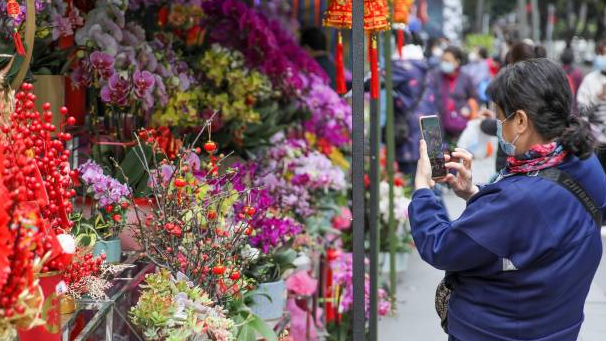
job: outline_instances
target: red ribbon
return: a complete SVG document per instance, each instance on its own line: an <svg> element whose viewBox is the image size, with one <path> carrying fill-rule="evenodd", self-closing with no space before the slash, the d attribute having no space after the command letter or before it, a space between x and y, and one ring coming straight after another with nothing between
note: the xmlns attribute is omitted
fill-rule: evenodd
<svg viewBox="0 0 606 341"><path fill-rule="evenodd" d="M14 42L17 54L22 55L22 56L25 55L25 50L19 32L15 31L13 35Z"/></svg>
<svg viewBox="0 0 606 341"><path fill-rule="evenodd" d="M396 31L397 33L397 48L399 57L402 58L403 56L403 52L402 50L405 42L404 31L400 29Z"/></svg>
<svg viewBox="0 0 606 341"><path fill-rule="evenodd" d="M370 57L371 83L371 99L379 99L379 79L378 60L378 56L376 36L373 35L370 41Z"/></svg>
<svg viewBox="0 0 606 341"><path fill-rule="evenodd" d="M337 49L335 57L336 71L336 90L338 94L344 94L347 92L347 88L345 79L344 66L344 58L343 51L344 51L342 35L339 30L338 35Z"/></svg>

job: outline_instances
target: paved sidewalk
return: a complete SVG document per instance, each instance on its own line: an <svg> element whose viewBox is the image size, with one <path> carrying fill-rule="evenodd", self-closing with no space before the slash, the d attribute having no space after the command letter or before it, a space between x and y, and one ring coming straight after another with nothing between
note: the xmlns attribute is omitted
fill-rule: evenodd
<svg viewBox="0 0 606 341"><path fill-rule="evenodd" d="M379 323L379 341L446 341L447 337L440 328L439 321L434 309L434 301L435 287L444 274L428 265L420 259L416 252L411 255L408 271L400 279L398 290L397 314L393 317L385 318ZM578 341L606 341L606 295L603 289L606 288L606 250L605 250L602 262L590 291L585 308L585 320ZM444 198L452 218L458 217L464 208L464 202L448 193ZM602 239L606 246L606 238Z"/></svg>

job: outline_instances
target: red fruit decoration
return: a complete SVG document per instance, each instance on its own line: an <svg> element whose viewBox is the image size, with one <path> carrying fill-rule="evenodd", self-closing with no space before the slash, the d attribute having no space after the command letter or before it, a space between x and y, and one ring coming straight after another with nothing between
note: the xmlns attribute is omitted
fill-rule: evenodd
<svg viewBox="0 0 606 341"><path fill-rule="evenodd" d="M221 265L220 265L213 267L213 273L216 275L221 275L226 271L226 267Z"/></svg>
<svg viewBox="0 0 606 341"><path fill-rule="evenodd" d="M174 183L177 188L181 188L185 186L187 185L185 184L187 184L185 180L181 178L177 178L174 182Z"/></svg>
<svg viewBox="0 0 606 341"><path fill-rule="evenodd" d="M72 177L74 173L70 170L69 161L70 151L65 149L65 143L71 139L71 135L64 133L48 121L50 104L44 104L42 113L36 111L34 103L37 97L33 94L33 85L26 83L21 86L21 91L15 95L15 110L1 127L0 144L2 145L3 155L1 179L9 194L3 198L12 203L11 212L21 203L30 202L36 205L36 210L40 212L43 223L35 227L45 235L40 256L50 252L51 258L47 266L49 270L58 270L65 263L54 260L66 252L55 236L68 233L72 225L68 218L73 209L70 200L75 194L72 188ZM60 112L66 116L67 110L62 108ZM60 128L70 123L65 121Z"/></svg>
<svg viewBox="0 0 606 341"><path fill-rule="evenodd" d="M241 276L239 271L235 271L230 275L230 279L231 279L235 281L241 278L239 277Z"/></svg>

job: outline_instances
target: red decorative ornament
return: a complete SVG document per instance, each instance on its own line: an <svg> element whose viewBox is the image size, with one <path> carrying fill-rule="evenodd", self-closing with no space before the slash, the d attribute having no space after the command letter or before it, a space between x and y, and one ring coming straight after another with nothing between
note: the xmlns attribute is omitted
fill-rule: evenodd
<svg viewBox="0 0 606 341"><path fill-rule="evenodd" d="M373 34L370 40L369 53L370 64L371 76L371 87L370 91L371 99L375 99L375 100L379 98L379 80L378 57L378 50L376 36Z"/></svg>
<svg viewBox="0 0 606 341"><path fill-rule="evenodd" d="M336 51L335 56L336 80L336 90L338 94L345 94L347 91L344 68L344 50L341 29L351 29L352 25L352 0L332 0L324 15L323 24L326 27L331 27L339 29L338 34Z"/></svg>
<svg viewBox="0 0 606 341"><path fill-rule="evenodd" d="M383 31L388 30L390 26L388 18L389 16L389 9L386 0L364 0L364 27L366 31L371 33Z"/></svg>
<svg viewBox="0 0 606 341"><path fill-rule="evenodd" d="M217 149L217 147L216 143L212 141L209 141L204 144L204 148L209 154L213 154Z"/></svg>
<svg viewBox="0 0 606 341"><path fill-rule="evenodd" d="M396 23L407 24L409 19L410 12L415 0L393 0L393 22Z"/></svg>
<svg viewBox="0 0 606 341"><path fill-rule="evenodd" d="M400 29L398 29L397 32L396 40L397 44L397 51L400 58L404 57L403 56L403 49L405 42L404 31Z"/></svg>
<svg viewBox="0 0 606 341"><path fill-rule="evenodd" d="M21 14L21 10L19 5L16 0L7 0L7 14L15 20ZM13 34L13 38L16 50L19 55L25 55L25 50L17 27L16 26Z"/></svg>

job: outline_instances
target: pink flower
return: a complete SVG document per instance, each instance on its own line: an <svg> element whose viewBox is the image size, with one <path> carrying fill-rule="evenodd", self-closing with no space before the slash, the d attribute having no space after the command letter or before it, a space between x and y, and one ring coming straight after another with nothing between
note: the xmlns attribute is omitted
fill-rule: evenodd
<svg viewBox="0 0 606 341"><path fill-rule="evenodd" d="M338 230L346 230L350 228L352 219L352 214L349 208L347 207L342 207L341 210L340 214L333 217L332 222L333 228L337 229Z"/></svg>
<svg viewBox="0 0 606 341"><path fill-rule="evenodd" d="M297 295L309 296L316 292L318 281L310 276L306 271L299 271L287 278L286 283L287 289Z"/></svg>

